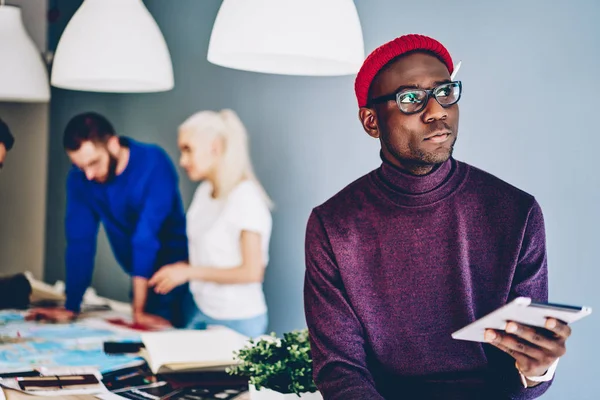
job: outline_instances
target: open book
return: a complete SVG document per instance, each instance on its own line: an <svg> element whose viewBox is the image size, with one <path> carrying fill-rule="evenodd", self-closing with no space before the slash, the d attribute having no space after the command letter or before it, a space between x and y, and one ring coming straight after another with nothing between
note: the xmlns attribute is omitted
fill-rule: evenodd
<svg viewBox="0 0 600 400"><path fill-rule="evenodd" d="M245 346L249 338L225 327L217 327L204 330L176 330L142 333L140 338L144 344L141 354L146 360L153 373L164 373L198 371L223 370L227 367L236 364L233 353L239 350Z"/></svg>

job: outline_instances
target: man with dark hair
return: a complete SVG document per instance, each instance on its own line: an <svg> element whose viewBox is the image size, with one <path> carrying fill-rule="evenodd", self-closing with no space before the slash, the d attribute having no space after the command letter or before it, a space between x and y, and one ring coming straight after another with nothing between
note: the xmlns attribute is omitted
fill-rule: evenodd
<svg viewBox="0 0 600 400"><path fill-rule="evenodd" d="M88 112L76 116L70 120L65 129L63 143L67 154L73 164L67 182L66 236L67 240L66 261L66 303L64 309L36 310L33 315L60 320L73 318L80 310L80 305L85 291L91 282L99 223L103 224L116 259L125 271L133 277L133 316L135 322L145 326L166 326L170 323L181 323L175 320L179 299L187 288L183 286L167 295L159 295L148 289L147 281L161 266L187 260L186 220L178 187L178 177L174 165L164 150L155 145L141 143L125 137L117 136L111 123L104 117L96 113Z"/></svg>
<svg viewBox="0 0 600 400"><path fill-rule="evenodd" d="M14 138L12 135L8 126L5 122L0 119L0 169L2 169L4 162L6 158L7 152L11 150L14 144Z"/></svg>
<svg viewBox="0 0 600 400"><path fill-rule="evenodd" d="M509 322L505 331L486 330L484 343L454 340L451 333L522 295L542 303L548 300L548 282L545 233L542 210L534 197L483 171L451 157L457 136L462 83L451 78L454 67L447 49L435 39L419 35L404 35L382 46L368 56L354 81L360 120L365 132L380 142L382 166L354 182L312 212L306 231L305 311L310 335L316 385L326 399L535 399L549 388L559 358L565 353L565 343L571 331L569 326L554 319L546 319L546 330Z"/></svg>

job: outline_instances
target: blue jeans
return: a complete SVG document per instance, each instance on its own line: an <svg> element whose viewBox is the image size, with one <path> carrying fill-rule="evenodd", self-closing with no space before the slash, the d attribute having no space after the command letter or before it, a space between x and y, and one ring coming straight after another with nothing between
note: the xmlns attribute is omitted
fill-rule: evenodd
<svg viewBox="0 0 600 400"><path fill-rule="evenodd" d="M258 316L245 319L235 319L225 320L215 319L205 314L197 307L192 295L189 290L183 301L183 308L184 328L189 329L204 329L209 325L218 325L225 326L242 334L251 337L256 337L265 334L267 329L268 319L267 312Z"/></svg>

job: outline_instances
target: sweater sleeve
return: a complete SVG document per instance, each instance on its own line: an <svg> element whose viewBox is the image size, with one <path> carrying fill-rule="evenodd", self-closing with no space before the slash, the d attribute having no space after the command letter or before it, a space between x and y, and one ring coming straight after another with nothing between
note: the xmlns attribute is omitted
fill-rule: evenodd
<svg viewBox="0 0 600 400"><path fill-rule="evenodd" d="M305 310L311 345L315 382L325 399L366 399L377 400L383 398L376 390L373 378L367 366L364 336L362 327L347 298L328 236L316 212L314 210L308 222L305 245L306 265L304 293Z"/></svg>
<svg viewBox="0 0 600 400"><path fill-rule="evenodd" d="M176 172L170 160L166 154L161 153L150 175L152 179L145 188L144 201L136 229L132 238L133 253L132 276L146 278L150 278L157 267L156 262L157 255L161 244L159 236L161 228L176 205L178 188L178 182Z"/></svg>
<svg viewBox="0 0 600 400"><path fill-rule="evenodd" d="M91 282L94 266L94 259L96 251L96 243L99 224L99 217L87 199L83 181L76 170L71 170L67 180L67 201L65 227L67 245L65 254L66 272L66 299L65 308L75 312L79 312L82 299L85 292Z"/></svg>
<svg viewBox="0 0 600 400"><path fill-rule="evenodd" d="M548 302L548 277L545 230L542 210L535 200L529 211L518 262L513 279L511 290L508 301L520 296L532 298L533 301L542 302ZM500 380L500 387L507 391L508 398L523 400L536 399L546 392L553 381L544 382L532 388L524 388L520 376L516 368L514 359L505 353L490 346L488 353L490 361L497 371L497 375Z"/></svg>

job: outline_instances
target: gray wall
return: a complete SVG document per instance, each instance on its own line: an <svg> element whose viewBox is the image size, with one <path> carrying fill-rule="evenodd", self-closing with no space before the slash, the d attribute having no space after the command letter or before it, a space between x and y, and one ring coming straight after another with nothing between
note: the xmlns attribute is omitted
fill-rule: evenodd
<svg viewBox="0 0 600 400"><path fill-rule="evenodd" d="M0 274L11 274L29 270L37 279L43 279L44 261L47 168L48 158L48 111L49 107L47 103L12 103L0 102L0 116L9 126L15 138L15 146L8 154L5 166L0 176ZM46 18L47 0L30 1L14 0L5 4L21 7L23 22L27 31L40 50L40 55L46 48L47 27Z"/></svg>
<svg viewBox="0 0 600 400"><path fill-rule="evenodd" d="M594 163L600 146L595 111L600 85L597 73L600 69L600 29L595 22L600 15L600 3L593 0L565 1L437 1L415 2L357 0L367 51L403 33L417 32L431 35L445 43L455 58L464 60L459 76L465 86L461 107L461 126L456 157L482 168L535 195L544 209L547 227L551 281L551 301L599 306L596 246L599 219L600 181ZM174 64L176 89L162 94L126 95L95 94L53 90L47 241L47 280L63 278L65 175L69 166L60 146L61 132L69 117L78 112L92 109L106 114L115 124L120 133L164 146L176 161L176 126L196 110L229 107L237 110L250 132L253 157L257 171L276 204L270 262L265 287L271 314L271 328L279 332L305 326L302 308L303 244L305 223L312 206L319 204L354 179L378 165L378 143L368 138L359 125L352 77L319 78L275 76L230 70L207 63L206 54L210 32L220 1L170 0L145 0L168 42ZM577 323L568 354L561 362L555 385L545 399L593 399L600 390L597 374L600 352L593 336L600 328L597 316ZM101 239L94 282L101 294L124 298L130 283L116 265L105 240ZM187 206L195 188L182 173L181 188ZM64 19L50 30L52 41L59 35ZM58 0L57 4L66 11L74 5Z"/></svg>

